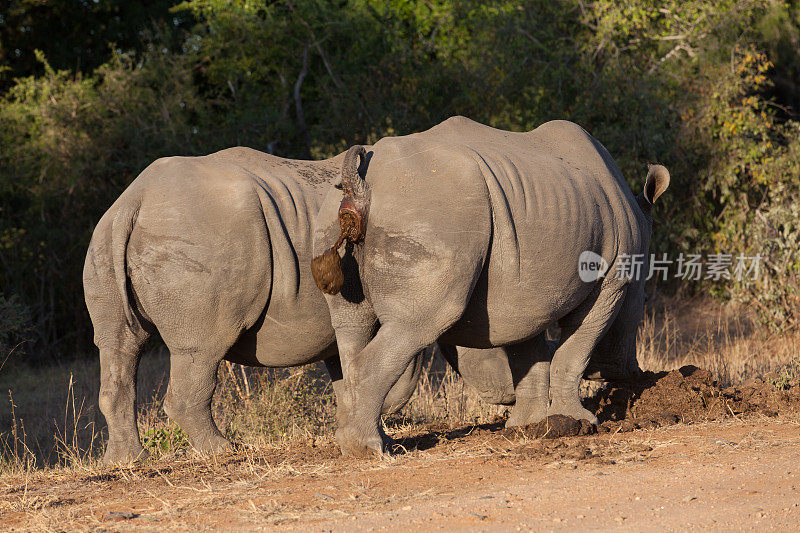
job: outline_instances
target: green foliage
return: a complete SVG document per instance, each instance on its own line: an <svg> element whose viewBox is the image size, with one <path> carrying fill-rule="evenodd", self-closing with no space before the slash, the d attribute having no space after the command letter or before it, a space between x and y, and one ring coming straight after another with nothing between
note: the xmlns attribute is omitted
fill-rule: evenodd
<svg viewBox="0 0 800 533"><path fill-rule="evenodd" d="M159 457L164 454L189 447L189 443L188 439L184 432L178 427L173 424L165 423L164 425L146 430L142 436L142 446L154 457Z"/></svg>
<svg viewBox="0 0 800 533"><path fill-rule="evenodd" d="M764 377L765 381L772 384L775 387L780 390L785 390L793 386L800 381L800 359L795 359L795 360L783 366L776 371L771 372Z"/></svg>
<svg viewBox="0 0 800 533"><path fill-rule="evenodd" d="M765 321L777 329L796 323L799 308L798 267L798 124L793 111L800 102L800 3L772 0L583 2L443 0L390 2L306 0L190 0L171 8L180 23L146 27L134 16L129 23L146 39L91 53L97 67L85 72L64 70L69 62L59 58L52 69L53 49L39 55L40 76L17 78L0 102L0 285L31 310L38 339L58 351L87 343L90 336L78 275L93 224L137 173L159 156L200 154L239 144L289 157L325 157L356 143L426 129L448 116L462 114L496 127L522 131L559 117L578 122L606 145L636 192L641 188L648 161L660 161L670 168L674 182L657 211L653 253L691 251L765 256L758 280L699 282L692 288L753 303Z"/></svg>
<svg viewBox="0 0 800 533"><path fill-rule="evenodd" d="M87 319L80 282L84 254L94 224L130 180L156 158L167 155L191 155L227 146L230 138L218 127L213 102L200 98L193 82L191 66L183 56L164 54L152 45L145 57L137 61L129 54L116 55L90 77L52 69L43 58L45 76L21 78L0 102L0 211L0 256L4 264L0 276L0 285L23 298L34 314L35 334L44 345L54 347L87 341Z"/></svg>
<svg viewBox="0 0 800 533"><path fill-rule="evenodd" d="M696 97L685 109L684 134L680 145L686 152L700 155L694 165L697 170L696 178L701 191L694 203L697 210L707 216L695 217L693 227L698 236L690 241L697 245L704 239L709 251L762 256L761 275L755 279L746 278L732 287L731 296L751 302L756 306L763 320L777 330L796 323L800 309L800 257L797 252L800 218L796 201L800 192L800 135L800 122L776 120L775 108L760 93L772 84L767 75L773 66L766 55L752 48L733 48L728 65L707 69L705 74L694 79Z"/></svg>
<svg viewBox="0 0 800 533"><path fill-rule="evenodd" d="M43 69L35 54L35 50L42 50L57 69L74 69L88 73L109 59L114 49L125 50L133 49L140 50L143 44L141 38L142 31L155 21L162 25L169 24L177 40L182 34L181 28L191 25L191 18L169 12L173 0L150 0L146 2L133 2L121 0L15 0L0 3L0 66L0 88L6 89L14 78L42 74Z"/></svg>

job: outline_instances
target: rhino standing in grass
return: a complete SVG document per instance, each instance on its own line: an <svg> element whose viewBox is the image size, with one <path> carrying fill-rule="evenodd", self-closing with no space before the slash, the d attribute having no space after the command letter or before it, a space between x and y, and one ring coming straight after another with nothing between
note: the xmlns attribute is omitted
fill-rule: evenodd
<svg viewBox="0 0 800 533"><path fill-rule="evenodd" d="M623 268L628 258L647 254L652 225L651 206L669 185L669 172L659 164L650 167L642 195L634 197L608 151L581 127L566 121L551 121L526 134L502 131L456 116L422 133L382 139L369 149L355 146L347 153L361 155L361 164L343 182L344 201L338 191L331 191L321 207L314 237L315 258L312 267L316 283L326 294L344 372L346 403L336 436L343 454L382 453L385 442L378 422L383 400L419 350L438 340L458 364L453 345L486 350L482 354L496 359L487 366L487 388L496 390L496 398L512 401L502 380L507 368L497 353L511 357L515 404L508 425L534 424L549 415L560 414L596 423L596 417L581 405L578 386L591 358L596 362L592 373L635 376L639 372L635 351L636 330L643 312L645 276L627 276ZM555 321L562 329L561 342L552 354L544 330ZM584 253L600 266L586 276L578 270ZM483 352L466 351L474 369ZM341 263L339 248L346 241Z"/></svg>
<svg viewBox="0 0 800 533"><path fill-rule="evenodd" d="M338 397L341 397L341 370L327 304L312 280L308 266L312 256L312 237L317 211L328 193L339 184L344 155L318 162L286 160L246 148L234 148L203 157L173 157L158 160L144 170L97 223L87 254L83 275L85 296L101 360L100 408L108 423L109 439L103 462L113 463L146 457L136 426L136 374L143 345L156 330L170 350L170 380L164 403L165 412L185 431L193 447L205 453L229 446L213 421L210 406L218 365L222 359L253 366L288 367L325 359ZM385 413L399 409L411 395L419 377L421 357L409 358L402 377L392 376L393 390L378 390Z"/></svg>

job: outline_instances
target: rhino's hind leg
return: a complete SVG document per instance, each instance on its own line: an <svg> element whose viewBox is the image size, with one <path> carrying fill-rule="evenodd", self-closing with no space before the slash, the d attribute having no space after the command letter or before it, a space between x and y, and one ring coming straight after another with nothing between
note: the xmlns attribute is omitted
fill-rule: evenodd
<svg viewBox="0 0 800 533"><path fill-rule="evenodd" d="M190 443L195 450L202 453L213 453L230 449L230 444L219 430L212 417L211 406L212 397L217 383L217 369L222 357L213 357L195 352L171 350L169 383L164 403L164 409L167 414L187 435Z"/></svg>
<svg viewBox="0 0 800 533"><path fill-rule="evenodd" d="M353 315L359 318L354 324L345 326L336 331L336 336L339 355L325 360L326 367L332 380L336 401L336 417L338 428L345 426L351 410L352 398L351 391L347 390L345 383L348 372L348 368L354 356L360 352L369 342L376 330L377 319L371 309L365 306L358 307L354 306L350 310Z"/></svg>
<svg viewBox="0 0 800 533"><path fill-rule="evenodd" d="M550 368L551 352L543 333L531 339L519 344L507 347L508 357L511 373L513 377L516 402L506 423L506 427L524 426L537 423L547 416L549 401L550 375Z"/></svg>
<svg viewBox="0 0 800 533"><path fill-rule="evenodd" d="M381 414L386 415L395 413L399 411L407 404L414 392L418 383L421 374L425 351L416 354L408 365L403 373L397 381L391 388L384 401Z"/></svg>
<svg viewBox="0 0 800 533"><path fill-rule="evenodd" d="M343 373L339 356L338 354L325 360L325 365L331 381L336 403L336 418L337 422L341 427L347 415L347 409L346 404L347 400L345 395Z"/></svg>
<svg viewBox="0 0 800 533"><path fill-rule="evenodd" d="M388 393L380 413L384 415L394 414L404 407L411 397L418 383L424 360L424 351L416 355L398 380ZM336 418L339 426L344 425L349 407L348 407L341 363L338 355L325 360L326 368L331 379L336 399ZM363 342L364 346L369 341L368 336Z"/></svg>
<svg viewBox="0 0 800 533"><path fill-rule="evenodd" d="M475 389L483 400L492 405L513 405L516 401L514 382L510 365L509 353L506 347L498 347L486 349L481 349L458 347L441 342L439 344L441 354L451 367L461 376L465 383Z"/></svg>
<svg viewBox="0 0 800 533"><path fill-rule="evenodd" d="M139 436L137 424L136 379L140 355L140 342L129 342L120 347L100 347L101 385L99 399L99 407L107 421L109 436L102 463L108 465L146 459L149 455L142 446Z"/></svg>
<svg viewBox="0 0 800 533"><path fill-rule="evenodd" d="M569 416L578 420L586 420L593 424L597 424L597 417L582 406L579 393L580 381L589 362L590 355L600 339L610 326L619 310L625 293L624 287L615 287L608 284L597 288L584 304L561 320L559 324L562 329L562 340L553 357L550 371L551 397L551 404L548 410L548 416L558 414Z"/></svg>
<svg viewBox="0 0 800 533"><path fill-rule="evenodd" d="M361 350L351 358L352 362L344 365L345 382L350 402L348 415L344 424L340 424L336 437L343 454L357 456L382 455L384 447L384 439L379 422L384 403L391 388L407 370L415 355L431 343L431 339L421 339L413 329L389 323L382 325L373 339ZM341 347L346 334L340 328L337 332L337 341Z"/></svg>

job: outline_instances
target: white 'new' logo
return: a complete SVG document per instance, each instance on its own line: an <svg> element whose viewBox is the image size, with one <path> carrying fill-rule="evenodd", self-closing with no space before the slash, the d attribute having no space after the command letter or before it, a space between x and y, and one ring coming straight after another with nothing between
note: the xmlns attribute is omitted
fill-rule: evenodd
<svg viewBox="0 0 800 533"><path fill-rule="evenodd" d="M592 282L597 280L605 274L608 268L608 264L603 258L603 257L591 251L588 250L581 253L578 260L578 270L580 279L584 282Z"/></svg>

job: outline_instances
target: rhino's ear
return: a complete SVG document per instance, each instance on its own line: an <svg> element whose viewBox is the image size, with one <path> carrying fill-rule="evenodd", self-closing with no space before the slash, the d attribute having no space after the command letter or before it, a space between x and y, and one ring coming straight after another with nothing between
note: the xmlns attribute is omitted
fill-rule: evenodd
<svg viewBox="0 0 800 533"><path fill-rule="evenodd" d="M670 182L670 176L668 171L664 166L657 164L650 164L643 192L644 199L651 205L667 190Z"/></svg>

